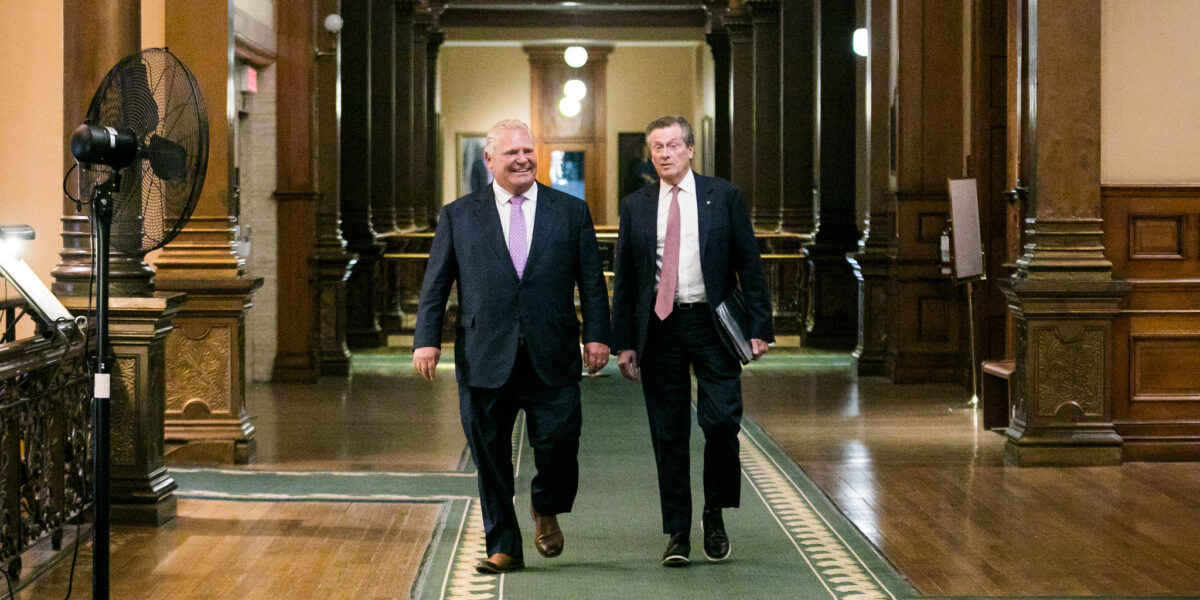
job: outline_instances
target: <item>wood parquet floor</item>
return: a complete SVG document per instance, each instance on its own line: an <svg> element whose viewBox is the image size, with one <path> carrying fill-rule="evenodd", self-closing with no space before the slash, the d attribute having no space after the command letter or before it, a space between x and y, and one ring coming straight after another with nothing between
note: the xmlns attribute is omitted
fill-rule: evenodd
<svg viewBox="0 0 1200 600"><path fill-rule="evenodd" d="M747 414L766 430L923 595L1028 597L1050 595L1108 596L1127 595L1200 596L1200 463L1132 463L1110 468L1015 468L1002 465L1003 436L978 429L976 412L964 408L965 391L952 385L894 385L881 378L854 378L848 369L749 369L743 378ZM114 527L113 598L406 598L438 514L436 504L223 502L182 499L177 519L162 528ZM417 381L403 358L397 367L381 367L311 386L250 384L248 404L258 429L259 461L252 468L439 471L456 469L463 448L452 369L442 370L432 387ZM65 595L70 557L18 595L27 600L60 599ZM75 598L90 597L90 553L85 542L75 574Z"/></svg>

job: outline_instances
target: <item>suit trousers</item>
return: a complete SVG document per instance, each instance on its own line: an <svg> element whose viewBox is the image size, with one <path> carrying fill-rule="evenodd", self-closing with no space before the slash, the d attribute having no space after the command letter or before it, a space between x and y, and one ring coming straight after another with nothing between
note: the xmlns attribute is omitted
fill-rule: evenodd
<svg viewBox="0 0 1200 600"><path fill-rule="evenodd" d="M475 465L488 554L504 553L519 559L523 557L521 535L513 502L515 492L512 435L518 410L525 411L530 444L533 449L536 473L531 482L532 507L540 514L549 516L570 511L577 492L579 475L577 458L582 420L578 382L560 386L547 386L535 372L526 349L523 344L518 350L512 374L503 386L495 389L459 386L461 421Z"/></svg>
<svg viewBox="0 0 1200 600"><path fill-rule="evenodd" d="M691 385L689 366L697 378L697 421L705 436L703 471L704 509L738 507L740 494L739 430L743 410L740 381L741 366L719 339L709 305L702 304L689 308L676 307L664 321L651 315L640 370L657 468L664 533L672 535L690 532L692 512L690 477Z"/></svg>

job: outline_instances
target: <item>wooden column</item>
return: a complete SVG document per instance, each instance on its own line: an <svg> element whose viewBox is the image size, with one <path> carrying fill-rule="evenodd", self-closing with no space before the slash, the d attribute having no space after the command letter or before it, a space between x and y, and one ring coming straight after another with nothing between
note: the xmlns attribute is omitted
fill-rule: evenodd
<svg viewBox="0 0 1200 600"><path fill-rule="evenodd" d="M377 238L372 222L373 152L375 136L372 125L372 53L374 45L372 35L372 2L345 2L341 14L344 21L342 33L342 103L340 181L342 221L342 233L347 243L347 250L358 255L347 281L346 319L347 343L350 348L372 348L384 345L385 341L380 323L381 299L380 290L384 284L381 258L385 247Z"/></svg>
<svg viewBox="0 0 1200 600"><path fill-rule="evenodd" d="M255 431L245 408L245 317L250 307L252 294L262 283L262 278L247 276L244 258L236 254L236 184L233 166L233 65L229 59L234 46L232 1L196 7L167 4L165 38L171 50L194 72L208 108L210 139L208 172L198 205L179 236L163 250L156 261L156 288L189 294L166 341L166 368L165 443L172 462L205 462L246 463L254 458Z"/></svg>
<svg viewBox="0 0 1200 600"><path fill-rule="evenodd" d="M436 175L428 170L428 157L433 148L428 144L429 119L428 108L431 100L428 94L428 83L427 79L429 30L432 26L432 16L428 10L418 10L413 18L411 73L412 123L410 140L399 148L410 162L411 176L406 186L413 215L413 229L418 231L427 230L430 220L428 213L431 193L430 183Z"/></svg>
<svg viewBox="0 0 1200 600"><path fill-rule="evenodd" d="M313 27L315 22L314 6L309 2L284 2L276 5L276 29L279 41L277 68L278 98L287 100L277 104L277 183L275 198L278 203L277 219L278 283L279 312L276 356L272 379L278 382L316 382L319 374L317 335L318 303L314 265L317 211L320 200L314 165L315 139L313 89L315 76Z"/></svg>
<svg viewBox="0 0 1200 600"><path fill-rule="evenodd" d="M176 484L166 470L163 455L164 367L164 339L185 297L179 293L153 293L152 272L142 257L112 252L110 258L109 334L112 354L112 390L110 402L110 493L112 522L160 525L176 516ZM68 142L75 128L84 121L88 105L106 73L124 57L139 50L140 4L130 0L110 0L103 2L64 1L64 39L72 42L64 44L64 165L74 164ZM76 214L74 203L64 202L63 261L51 272L55 279L53 290L73 314L88 314L91 264L90 240L91 230L86 214Z"/></svg>
<svg viewBox="0 0 1200 600"><path fill-rule="evenodd" d="M753 117L754 95L754 74L753 31L747 10L739 4L735 6L731 1L730 12L725 21L730 43L731 96L730 179L741 191L748 207L753 211L754 201L754 122Z"/></svg>
<svg viewBox="0 0 1200 600"><path fill-rule="evenodd" d="M140 9L137 0L106 0L98 2L79 0L64 0L64 45L64 117L63 144L64 172L76 164L70 150L70 139L76 127L84 122L91 100L105 76L121 59L140 50ZM89 293L92 259L90 242L91 230L86 205L80 213L74 203L63 198L63 246L60 263L50 272L55 280L51 288L57 295L85 295ZM145 262L143 256L130 255L114 250L110 252L110 292L113 297L151 295L153 271ZM84 202L90 202L90 198L79 198ZM76 181L77 172L70 179Z"/></svg>
<svg viewBox="0 0 1200 600"><path fill-rule="evenodd" d="M346 311L346 283L356 258L347 252L347 245L340 232L340 174L341 152L340 144L339 87L341 65L340 34L324 30L323 21L325 15L340 13L340 0L317 0L316 63L316 97L318 188L320 192L317 219L316 263L318 294L318 331L320 375L343 376L350 374L350 355L347 344Z"/></svg>
<svg viewBox="0 0 1200 600"><path fill-rule="evenodd" d="M815 228L814 179L814 102L816 97L814 0L795 0L782 3L781 29L782 95L783 102L780 129L782 153L781 229L786 232L799 234L810 241Z"/></svg>
<svg viewBox="0 0 1200 600"><path fill-rule="evenodd" d="M753 32L754 98L753 120L754 184L752 219L757 230L779 231L781 224L781 183L783 176L781 158L781 109L780 2L776 0L745 0L750 12Z"/></svg>
<svg viewBox="0 0 1200 600"><path fill-rule="evenodd" d="M396 215L396 227L401 231L412 231L416 228L413 180L419 175L415 172L418 163L413 160L414 121L415 95L414 81L415 45L415 10L419 3L413 0L387 0L394 4L392 81L394 106L393 113L393 158L395 165L392 182L392 192ZM392 299L388 311L389 320L399 315ZM389 251L399 251L398 240L389 239ZM380 80L380 87L386 83Z"/></svg>
<svg viewBox="0 0 1200 600"><path fill-rule="evenodd" d="M869 102L870 118L868 125L869 211L864 241L852 262L859 285L859 301L860 321L857 347L854 352L858 375L884 375L887 349L889 279L891 270L889 255L895 235L894 216L890 209L889 190L891 147L889 110L892 96L890 77L892 26L890 3L882 0L870 0L868 10L869 56L865 58L870 86Z"/></svg>
<svg viewBox="0 0 1200 600"><path fill-rule="evenodd" d="M426 229L431 230L436 229L436 223L442 202L442 179L441 144L442 134L440 120L440 114L437 109L438 59L440 48L446 36L434 27L428 32L426 77L427 95L427 172L433 174L428 186L431 192L427 198L427 216Z"/></svg>
<svg viewBox="0 0 1200 600"><path fill-rule="evenodd" d="M714 99L715 103L713 152L714 156L714 176L729 180L731 176L730 171L730 138L731 98L730 37L724 26L723 14L720 21L721 25L717 26L717 15L714 15L714 25L711 32L706 35L706 40L711 49L714 66Z"/></svg>
<svg viewBox="0 0 1200 600"><path fill-rule="evenodd" d="M396 38L396 0L371 0L370 27L370 136L369 140L371 156L370 169L370 191L372 224L377 235L384 239L395 235L397 228L395 181L398 176L407 177L407 164L395 160L396 120L396 59L398 42Z"/></svg>
<svg viewBox="0 0 1200 600"><path fill-rule="evenodd" d="M820 225L812 244L807 247L812 277L810 326L804 342L811 347L831 349L853 349L856 343L858 327L857 283L846 255L856 249L859 236L856 223L855 198L855 64L851 44L855 23L855 5L849 2L820 2L819 64L818 68L820 120L818 131Z"/></svg>
<svg viewBox="0 0 1200 600"><path fill-rule="evenodd" d="M1099 4L1085 0L1060 0L1053 2L1026 2L1027 37L1029 116L1023 132L1029 191L1026 208L1025 249L1015 276L1001 282L1015 318L1015 372L1010 385L1017 386L1005 450L1007 461L1019 465L1108 465L1122 462L1122 440L1112 424L1112 324L1130 283L1112 280L1112 265L1104 254L1100 185L1100 115L1095 111L1079 111L1078 107L1100 105L1101 18Z"/></svg>

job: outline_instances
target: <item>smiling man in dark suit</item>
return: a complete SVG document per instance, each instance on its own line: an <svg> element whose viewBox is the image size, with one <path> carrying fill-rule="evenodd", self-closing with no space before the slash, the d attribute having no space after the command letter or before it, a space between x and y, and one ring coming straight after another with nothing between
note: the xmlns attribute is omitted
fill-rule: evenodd
<svg viewBox="0 0 1200 600"><path fill-rule="evenodd" d="M649 123L645 138L660 180L622 199L613 299L613 344L621 372L628 380L642 382L658 473L663 532L670 536L661 564L674 567L689 565L692 509L689 470L689 446L691 398L690 370L694 370L698 385L697 418L705 436L703 532L705 556L711 561L728 559L731 547L720 509L739 506L740 467L738 437L742 412L739 359L720 340L713 308L725 301L740 285L750 319L749 332L753 361L765 354L773 338L769 297L759 251L747 210L738 191L725 180L693 174L690 165L695 140L690 125L683 117L667 116Z"/></svg>
<svg viewBox="0 0 1200 600"><path fill-rule="evenodd" d="M425 378L432 381L440 357L441 335L450 289L457 282L459 313L456 332L455 361L462 424L477 470L488 557L476 565L478 572L497 574L524 568L522 541L515 510L511 436L518 409L524 409L537 472L530 485L537 551L548 558L561 554L564 540L556 516L571 510L578 484L577 457L581 424L579 381L581 377L580 326L575 307L575 289L579 289L585 360L590 374L603 368L609 357L608 299L594 230L587 205L581 200L537 183L533 137L527 125L514 119L496 123L488 133L484 156L494 176L493 183L443 207L433 242L421 293L414 336L414 367Z"/></svg>

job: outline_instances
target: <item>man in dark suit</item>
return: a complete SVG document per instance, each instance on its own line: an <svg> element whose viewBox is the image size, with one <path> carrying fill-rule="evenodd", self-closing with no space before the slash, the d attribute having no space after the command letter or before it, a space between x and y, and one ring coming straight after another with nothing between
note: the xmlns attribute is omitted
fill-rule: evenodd
<svg viewBox="0 0 1200 600"><path fill-rule="evenodd" d="M537 183L533 137L521 121L505 120L491 127L484 153L494 182L443 207L435 234L420 297L414 339L414 367L425 378L432 381L439 358L445 309L452 285L457 283L458 309L455 355L462 425L478 472L478 485L489 557L475 565L478 572L498 574L524 567L521 536L513 503L514 489L511 435L518 409L524 409L537 472L530 487L537 551L549 558L562 553L563 537L555 515L571 511L579 477L577 459L581 422L579 381L581 377L580 328L574 301L578 286L583 323L584 352L588 371L594 374L609 361L608 300L594 228L585 202Z"/></svg>
<svg viewBox="0 0 1200 600"><path fill-rule="evenodd" d="M740 286L750 318L749 333L754 361L766 353L773 338L768 290L753 228L739 192L728 181L694 174L689 167L695 141L690 124L683 117L662 117L648 125L646 139L660 182L643 188L621 200L613 301L613 345L622 374L631 381L642 381L658 473L663 532L671 536L661 564L667 567L689 565L692 508L689 471L689 449L691 389L689 368L694 371L698 382L697 417L705 436L703 533L705 556L714 562L728 558L731 549L720 509L739 505L740 466L738 436L742 411L739 361L719 337L714 310Z"/></svg>

